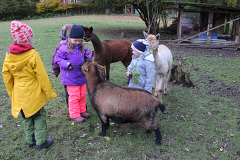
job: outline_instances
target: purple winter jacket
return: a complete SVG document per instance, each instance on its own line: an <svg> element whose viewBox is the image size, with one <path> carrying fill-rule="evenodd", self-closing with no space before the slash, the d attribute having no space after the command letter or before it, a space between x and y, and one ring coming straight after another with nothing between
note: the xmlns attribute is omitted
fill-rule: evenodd
<svg viewBox="0 0 240 160"><path fill-rule="evenodd" d="M69 50L67 46L67 41L63 41L62 45L57 52L56 56L55 57L55 64L58 64L60 68L61 75L62 85L71 85L80 86L86 83L85 77L83 75L80 69L80 64L86 60L86 59L90 59L93 58L94 54L94 51L92 57L87 56L93 51L88 50L86 46L85 45L84 51L85 49L85 54L82 53L80 48L81 44L77 46L73 46L73 53L67 53ZM74 69L68 69L68 66L71 64L73 68Z"/></svg>

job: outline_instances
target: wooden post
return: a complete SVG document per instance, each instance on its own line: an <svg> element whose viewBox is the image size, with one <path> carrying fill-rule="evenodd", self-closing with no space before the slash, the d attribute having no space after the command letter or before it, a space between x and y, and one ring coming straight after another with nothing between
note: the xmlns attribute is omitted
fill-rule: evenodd
<svg viewBox="0 0 240 160"><path fill-rule="evenodd" d="M126 4L125 7L125 15L127 15L129 13L131 16L133 12L133 6L131 4L129 8L129 4Z"/></svg>
<svg viewBox="0 0 240 160"><path fill-rule="evenodd" d="M212 28L213 22L213 14L210 10L208 20L208 26L207 30L210 30ZM207 38L206 43L209 44L211 43L211 31L208 31L207 34Z"/></svg>
<svg viewBox="0 0 240 160"><path fill-rule="evenodd" d="M227 24L226 23L225 32L224 32L227 36L229 33L229 26L231 25ZM230 14L225 15L227 16L227 22L230 21Z"/></svg>
<svg viewBox="0 0 240 160"><path fill-rule="evenodd" d="M239 38L240 34L240 20L237 20L236 23L236 36L235 43L239 43L240 41L240 36Z"/></svg>
<svg viewBox="0 0 240 160"><path fill-rule="evenodd" d="M178 19L178 28L177 32L178 36L178 39L181 39L182 29L182 24L183 10L184 6L183 8L180 4L179 6L179 10ZM180 43L179 40L178 43Z"/></svg>

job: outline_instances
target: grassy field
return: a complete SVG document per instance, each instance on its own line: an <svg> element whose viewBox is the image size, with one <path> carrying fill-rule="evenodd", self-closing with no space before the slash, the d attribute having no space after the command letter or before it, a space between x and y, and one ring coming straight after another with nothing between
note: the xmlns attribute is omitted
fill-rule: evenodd
<svg viewBox="0 0 240 160"><path fill-rule="evenodd" d="M11 114L11 102L7 94L4 84L2 76L0 76L0 159L59 159L63 160L82 159L169 159L230 159L240 159L240 111L239 88L240 84L239 69L240 60L238 57L232 58L226 58L220 57L216 58L188 56L184 64L189 67L194 66L190 71L197 67L202 71L201 75L196 72L191 72L192 79L199 87L199 89L186 88L181 86L169 86L170 89L167 96L163 96L163 101L166 107L166 114L157 113L157 119L163 138L162 145L158 146L154 145L155 139L155 133L147 134L144 127L133 124L129 126L119 126L111 122L111 126L107 131L107 137L101 137L97 135L101 132L101 124L97 115L91 106L87 97L87 109L91 116L84 124L74 123L69 119L64 90L60 78L54 78L51 72L51 60L52 54L55 48L60 41L58 37L61 26L65 24L79 24L97 29L132 28L139 28L146 29L144 23L135 16L128 17L122 16L80 16L22 21L30 26L34 30L33 45L40 54L53 86L58 96L54 101L49 101L45 107L47 114L48 136L54 139L54 144L50 148L39 151L34 147L28 149L25 139L24 127L22 121L22 117L15 119ZM2 64L9 45L14 42L10 32L10 22L0 22L0 63ZM121 63L113 63L111 67L110 77L112 82L119 85L126 85L127 79L125 75L125 69ZM217 91L215 86L209 84L209 80L201 77L211 77L212 81L224 83L226 91L230 88L236 87L232 95L222 94L227 92L223 92ZM174 63L176 64L178 60L186 56L183 54L178 54L179 50L173 50ZM102 34L98 35L101 40L108 39L107 35ZM86 47L92 49L91 41Z"/></svg>

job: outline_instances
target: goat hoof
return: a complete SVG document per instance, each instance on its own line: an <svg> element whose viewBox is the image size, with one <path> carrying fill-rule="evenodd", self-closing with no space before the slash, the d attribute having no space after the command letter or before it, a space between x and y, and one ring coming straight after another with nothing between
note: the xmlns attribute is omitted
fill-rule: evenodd
<svg viewBox="0 0 240 160"><path fill-rule="evenodd" d="M156 141L155 143L156 145L160 145L161 143L161 141Z"/></svg>
<svg viewBox="0 0 240 160"><path fill-rule="evenodd" d="M149 130L145 131L149 134L151 134L152 131Z"/></svg>
<svg viewBox="0 0 240 160"><path fill-rule="evenodd" d="M106 136L106 133L101 132L99 135L100 136Z"/></svg>

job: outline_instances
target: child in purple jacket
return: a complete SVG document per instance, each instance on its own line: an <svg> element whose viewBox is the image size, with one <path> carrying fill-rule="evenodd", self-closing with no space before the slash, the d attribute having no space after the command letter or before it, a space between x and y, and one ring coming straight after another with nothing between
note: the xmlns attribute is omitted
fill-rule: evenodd
<svg viewBox="0 0 240 160"><path fill-rule="evenodd" d="M63 41L62 45L57 52L56 56L55 57L55 64L58 64L60 68L62 84L67 86L67 91L69 95L68 101L69 109L69 114L71 119L80 123L85 122L85 118L89 118L90 114L86 112L86 81L80 69L80 64L86 60L91 58L94 56L92 51L88 51L87 47L83 44L83 40L84 30L82 26L80 25L73 25L71 29L69 34L69 38L65 41Z"/></svg>
<svg viewBox="0 0 240 160"><path fill-rule="evenodd" d="M55 64L55 58L57 51L61 47L63 42L66 41L67 38L69 33L72 26L71 24L66 24L62 27L59 37L61 40L57 46L56 47L53 53L52 58L52 72L55 78L57 78L60 73L60 68L58 64ZM68 100L69 96L68 94L66 85L64 85L64 88L66 96L66 102L68 106Z"/></svg>

